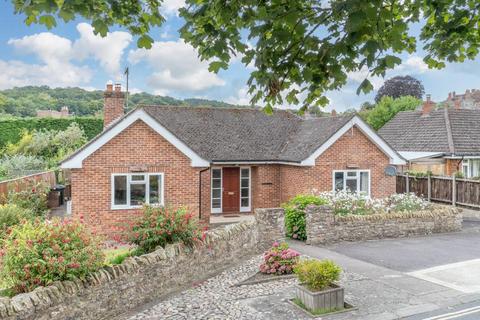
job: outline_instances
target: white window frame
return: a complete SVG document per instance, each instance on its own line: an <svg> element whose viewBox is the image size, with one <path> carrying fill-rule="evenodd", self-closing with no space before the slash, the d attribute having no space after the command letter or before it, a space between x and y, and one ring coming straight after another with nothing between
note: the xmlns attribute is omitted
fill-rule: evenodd
<svg viewBox="0 0 480 320"><path fill-rule="evenodd" d="M142 205L130 205L130 189L131 184L145 184L146 188L145 195L145 204L156 206L164 206L164 194L165 176L163 172L152 172L146 173L140 172L142 173L113 173L111 176L111 210L130 209L142 208ZM126 176L127 178L126 194L127 198L127 205L115 205L114 201L115 199L115 187L114 182L116 176ZM161 195L159 203L150 204L150 176L161 176L161 183L160 187ZM132 180L132 176L136 176L137 175L143 175L145 178L145 180L139 181Z"/></svg>
<svg viewBox="0 0 480 320"><path fill-rule="evenodd" d="M346 169L344 170L333 170L332 173L332 190L336 192L335 185L335 174L340 172L344 174L343 183L343 188L344 192L347 188L346 189L346 184L347 176L348 172L356 172L357 188L357 194L361 194L360 187L360 177L362 172L364 172L368 173L368 194L365 196L370 197L371 195L371 181L372 179L371 174L371 170L369 169L358 169L356 170Z"/></svg>
<svg viewBox="0 0 480 320"><path fill-rule="evenodd" d="M239 208L240 208L240 212L250 212L251 210L251 200L252 202L251 195L251 167L242 166L240 169L239 180L240 178L239 185L239 199L240 203ZM241 186L242 178L242 169L248 169L249 174L248 177L249 184L248 185L248 206L246 207L242 207L242 184Z"/></svg>
<svg viewBox="0 0 480 320"><path fill-rule="evenodd" d="M222 167L213 167L211 168L210 195L211 209L211 213L214 214L222 213L223 209L223 171ZM213 170L220 170L220 207L218 208L213 208Z"/></svg>

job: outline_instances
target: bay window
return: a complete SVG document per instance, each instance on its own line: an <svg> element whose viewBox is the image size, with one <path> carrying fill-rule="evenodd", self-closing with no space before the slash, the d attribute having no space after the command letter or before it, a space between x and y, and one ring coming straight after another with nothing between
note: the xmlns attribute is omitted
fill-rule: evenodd
<svg viewBox="0 0 480 320"><path fill-rule="evenodd" d="M163 195L164 185L163 173L125 173L120 174L112 174L112 199L111 203L112 209L119 209L136 208L142 206L143 204L158 205L164 205Z"/></svg>
<svg viewBox="0 0 480 320"><path fill-rule="evenodd" d="M369 196L370 194L370 170L334 170L333 173L333 191L346 191L364 195Z"/></svg>

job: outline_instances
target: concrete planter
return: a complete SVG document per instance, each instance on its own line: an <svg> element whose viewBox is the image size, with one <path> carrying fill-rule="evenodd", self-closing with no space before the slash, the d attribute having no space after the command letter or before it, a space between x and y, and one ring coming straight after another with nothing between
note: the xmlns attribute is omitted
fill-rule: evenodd
<svg viewBox="0 0 480 320"><path fill-rule="evenodd" d="M302 285L296 285L296 296L305 306L305 307L311 311L320 310L340 310L344 308L344 288L332 284L330 288L322 291L314 292L310 291L309 289Z"/></svg>

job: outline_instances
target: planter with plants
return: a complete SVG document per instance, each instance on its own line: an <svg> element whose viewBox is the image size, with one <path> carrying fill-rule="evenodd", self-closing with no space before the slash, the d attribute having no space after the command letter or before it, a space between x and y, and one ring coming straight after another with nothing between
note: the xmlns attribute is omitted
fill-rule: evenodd
<svg viewBox="0 0 480 320"><path fill-rule="evenodd" d="M295 266L294 271L298 278L300 284L296 285L296 297L293 301L294 303L315 315L343 310L345 305L344 298L344 289L335 283L339 278L341 271L340 267L333 262L328 260L323 260L310 259L301 261Z"/></svg>

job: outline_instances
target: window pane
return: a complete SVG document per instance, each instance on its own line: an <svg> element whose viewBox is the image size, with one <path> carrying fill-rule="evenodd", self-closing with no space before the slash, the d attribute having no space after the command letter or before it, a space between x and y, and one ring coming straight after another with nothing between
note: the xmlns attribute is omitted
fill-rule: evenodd
<svg viewBox="0 0 480 320"><path fill-rule="evenodd" d="M161 199L161 189L160 191L161 185L161 180L162 176L160 175L150 175L149 178L149 189L150 187L149 194L149 200L150 204L159 204Z"/></svg>
<svg viewBox="0 0 480 320"><path fill-rule="evenodd" d="M127 177L125 176L114 176L114 204L117 205L126 205L127 203Z"/></svg>
<svg viewBox="0 0 480 320"><path fill-rule="evenodd" d="M241 169L241 177L244 178L248 178L249 176L249 169Z"/></svg>
<svg viewBox="0 0 480 320"><path fill-rule="evenodd" d="M131 184L130 187L130 205L132 206L141 205L145 203L146 185L144 184Z"/></svg>
<svg viewBox="0 0 480 320"><path fill-rule="evenodd" d="M475 160L470 160L472 164L472 177L476 177L480 176L480 160L478 159L473 159Z"/></svg>
<svg viewBox="0 0 480 320"><path fill-rule="evenodd" d="M360 175L360 191L365 193L368 194L369 178L369 173L367 172L361 172Z"/></svg>
<svg viewBox="0 0 480 320"><path fill-rule="evenodd" d="M358 189L357 182L357 180L355 179L347 179L346 182L346 189L351 192L355 192L356 193Z"/></svg>
<svg viewBox="0 0 480 320"><path fill-rule="evenodd" d="M212 187L215 188L221 188L221 180L219 179L214 179L212 182Z"/></svg>
<svg viewBox="0 0 480 320"><path fill-rule="evenodd" d="M249 183L248 179L242 179L241 182L241 187L244 188L248 188L249 184Z"/></svg>
<svg viewBox="0 0 480 320"><path fill-rule="evenodd" d="M220 201L221 203L220 199L212 199L212 208L220 208Z"/></svg>
<svg viewBox="0 0 480 320"><path fill-rule="evenodd" d="M131 178L132 181L144 181L144 175L132 175Z"/></svg>
<svg viewBox="0 0 480 320"><path fill-rule="evenodd" d="M221 190L219 189L213 189L212 192L212 198L220 198L221 196Z"/></svg>
<svg viewBox="0 0 480 320"><path fill-rule="evenodd" d="M249 205L249 203L248 198L242 198L241 201L241 207L248 207Z"/></svg>
<svg viewBox="0 0 480 320"><path fill-rule="evenodd" d="M249 190L247 189L241 189L241 197L248 197Z"/></svg>
<svg viewBox="0 0 480 320"><path fill-rule="evenodd" d="M212 172L213 178L221 178L221 169L213 169Z"/></svg>
<svg viewBox="0 0 480 320"><path fill-rule="evenodd" d="M343 190L343 179L344 175L343 172L336 172L335 175L335 189L336 191L341 190Z"/></svg>
<svg viewBox="0 0 480 320"><path fill-rule="evenodd" d="M349 171L348 173L347 171L347 176L350 177L356 177L357 176L357 172L353 171Z"/></svg>

